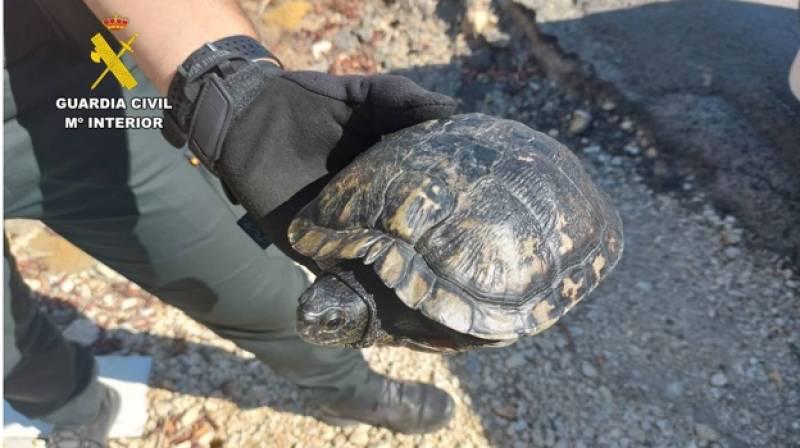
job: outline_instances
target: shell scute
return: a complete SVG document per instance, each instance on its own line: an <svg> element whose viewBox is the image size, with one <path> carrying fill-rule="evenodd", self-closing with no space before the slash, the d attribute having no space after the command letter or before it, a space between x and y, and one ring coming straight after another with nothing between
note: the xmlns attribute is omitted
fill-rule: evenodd
<svg viewBox="0 0 800 448"><path fill-rule="evenodd" d="M385 201L379 221L387 233L395 236L411 244L415 243L425 232L442 221L451 213L454 203L448 187L440 180L417 173L404 173L395 178L392 185L397 187L389 190L385 196Z"/></svg>
<svg viewBox="0 0 800 448"><path fill-rule="evenodd" d="M379 276L388 287L394 288L404 280L407 274L413 258L415 254L406 245L400 242L394 242L378 257L374 263L374 269Z"/></svg>
<svg viewBox="0 0 800 448"><path fill-rule="evenodd" d="M405 304L412 308L416 309L421 302L430 298L435 287L436 281L436 276L422 259L419 255L415 255L407 275L395 288L397 294Z"/></svg>
<svg viewBox="0 0 800 448"><path fill-rule="evenodd" d="M486 297L487 301L503 304L517 305L528 298L527 293L533 288L543 288L552 281L552 257L547 246L541 243L540 236L536 231L538 224L522 204L494 180L489 178L481 181L470 192L459 197L459 203L452 216L420 240L417 246L423 257L436 273L469 290Z"/></svg>
<svg viewBox="0 0 800 448"><path fill-rule="evenodd" d="M457 331L464 333L470 333L473 325L473 304L460 291L442 283L437 283L430 299L422 302L420 309L425 315Z"/></svg>

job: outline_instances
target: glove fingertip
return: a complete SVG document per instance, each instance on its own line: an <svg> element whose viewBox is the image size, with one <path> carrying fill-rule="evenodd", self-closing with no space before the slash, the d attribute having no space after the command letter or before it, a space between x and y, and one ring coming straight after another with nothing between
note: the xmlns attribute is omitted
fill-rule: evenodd
<svg viewBox="0 0 800 448"><path fill-rule="evenodd" d="M410 107L394 110L393 118L394 126L397 130L430 120L446 118L452 115L455 111L456 107L456 103L452 98L439 94L431 94L431 101L421 102Z"/></svg>

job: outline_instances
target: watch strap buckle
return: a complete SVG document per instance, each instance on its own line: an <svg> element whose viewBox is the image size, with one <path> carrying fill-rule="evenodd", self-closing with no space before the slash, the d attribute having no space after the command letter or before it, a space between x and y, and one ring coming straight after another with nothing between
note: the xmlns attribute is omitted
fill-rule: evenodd
<svg viewBox="0 0 800 448"><path fill-rule="evenodd" d="M225 132L228 128L232 119L233 111L233 101L217 75L213 74L207 77L207 81L203 87L196 101L195 111L192 118L188 134L188 142L189 146L208 169L216 174L215 166L220 157L225 136Z"/></svg>

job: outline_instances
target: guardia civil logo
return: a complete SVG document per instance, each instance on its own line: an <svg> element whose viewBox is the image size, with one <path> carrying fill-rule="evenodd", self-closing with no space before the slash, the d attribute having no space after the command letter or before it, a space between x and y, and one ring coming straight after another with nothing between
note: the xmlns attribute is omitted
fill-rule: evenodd
<svg viewBox="0 0 800 448"><path fill-rule="evenodd" d="M101 33L97 33L90 39L94 46L94 51L90 52L90 57L93 62L105 65L105 69L100 73L91 86L93 91L110 72L121 86L129 90L133 89L138 83L128 68L122 62L121 57L127 52L133 53L132 46L139 33L134 33L128 41L118 40L121 47L119 51L115 52L109 43ZM113 32L117 32L125 29L130 21L126 18L115 14L114 17L103 19L103 23L106 28Z"/></svg>

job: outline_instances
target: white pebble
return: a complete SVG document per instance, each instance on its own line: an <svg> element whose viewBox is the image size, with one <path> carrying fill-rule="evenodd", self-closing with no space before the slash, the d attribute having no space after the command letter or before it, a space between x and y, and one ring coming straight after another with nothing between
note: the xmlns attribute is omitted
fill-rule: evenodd
<svg viewBox="0 0 800 448"><path fill-rule="evenodd" d="M590 113L586 111L582 110L574 110L571 121L569 125L568 130L570 133L575 135L583 133L587 130L591 123L592 117Z"/></svg>
<svg viewBox="0 0 800 448"><path fill-rule="evenodd" d="M331 42L327 40L320 40L322 41L315 42L312 46L312 54L315 59L319 59L326 53L331 50L332 46Z"/></svg>
<svg viewBox="0 0 800 448"><path fill-rule="evenodd" d="M70 281L72 280L66 279L61 285L61 290L65 293L69 293L73 291L75 286L74 282Z"/></svg>
<svg viewBox="0 0 800 448"><path fill-rule="evenodd" d="M717 432L711 427L707 425L703 424L695 424L695 432L698 437L703 440L711 441L718 440L719 436Z"/></svg>
<svg viewBox="0 0 800 448"><path fill-rule="evenodd" d="M585 361L584 361L581 366L581 370L582 374L589 378L594 378L598 376L598 372L596 368L589 363Z"/></svg>
<svg viewBox="0 0 800 448"><path fill-rule="evenodd" d="M625 145L624 150L627 154L632 155L637 155L640 153L640 149L638 145L631 143L633 144Z"/></svg>
<svg viewBox="0 0 800 448"><path fill-rule="evenodd" d="M711 385L717 387L721 387L727 384L728 380L726 375L725 374L721 372L717 372L711 376L710 381Z"/></svg>

